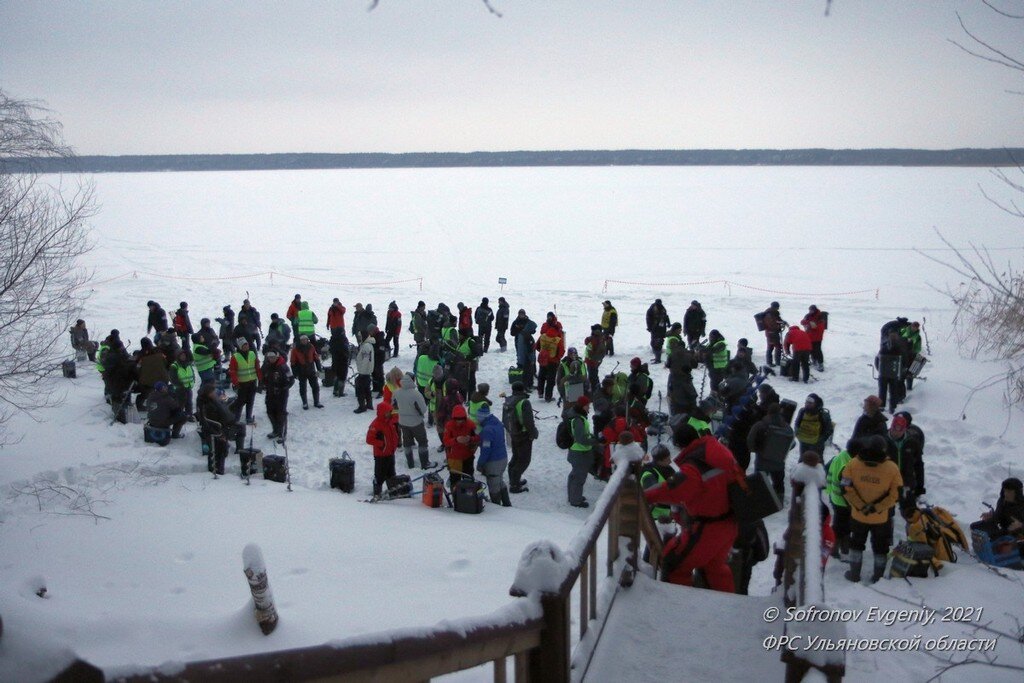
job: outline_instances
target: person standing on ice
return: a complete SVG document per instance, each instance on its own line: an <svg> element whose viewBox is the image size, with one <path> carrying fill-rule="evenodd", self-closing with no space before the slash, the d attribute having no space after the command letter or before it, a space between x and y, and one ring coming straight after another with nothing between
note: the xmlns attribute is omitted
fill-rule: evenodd
<svg viewBox="0 0 1024 683"><path fill-rule="evenodd" d="M705 334L706 326L706 314L699 301L693 300L685 312L682 325L687 341L688 347L692 349L696 347L700 340Z"/></svg>
<svg viewBox="0 0 1024 683"><path fill-rule="evenodd" d="M329 344L329 349L331 356L332 364L331 368L335 376L335 381L332 394L337 397L345 396L345 387L347 382L350 358L350 343L347 337L343 325L332 329Z"/></svg>
<svg viewBox="0 0 1024 683"><path fill-rule="evenodd" d="M823 400L816 393L812 393L807 396L804 406L798 411L794 420L794 430L799 446L801 455L807 451L813 451L820 454L826 452L826 447L832 439L834 428L829 411L824 408Z"/></svg>
<svg viewBox="0 0 1024 683"><path fill-rule="evenodd" d="M290 337L292 333L292 327L279 317L277 313L272 313L270 322L264 344L265 349L272 349L276 351L281 355L288 353Z"/></svg>
<svg viewBox="0 0 1024 683"><path fill-rule="evenodd" d="M391 406L385 403L381 403L377 406L375 419L369 425L365 442L373 447L374 469L373 492L374 496L381 496L384 483L396 475L395 456L398 446L398 433L394 422L391 417Z"/></svg>
<svg viewBox="0 0 1024 683"><path fill-rule="evenodd" d="M608 339L604 333L603 328L600 324L594 324L591 329L591 335L584 340L585 347L584 360L588 377L588 392L596 391L600 383L600 367L608 351Z"/></svg>
<svg viewBox="0 0 1024 683"><path fill-rule="evenodd" d="M893 520L892 511L896 505L904 483L898 465L886 456L886 443L882 436L870 436L862 445L860 453L844 468L841 481L845 500L849 503L851 509L850 566L844 577L853 582L860 582L864 551L869 534L875 561L871 582L877 582L884 573L893 535Z"/></svg>
<svg viewBox="0 0 1024 683"><path fill-rule="evenodd" d="M529 388L533 388L536 369L536 356L533 336L537 331L537 324L529 318L524 309L519 309L517 317L512 323L510 329L510 335L514 341L517 357L517 366L523 370L523 382Z"/></svg>
<svg viewBox="0 0 1024 683"><path fill-rule="evenodd" d="M254 424L253 407L258 384L262 377L262 372L256 351L251 350L249 340L240 337L236 342L237 351L232 354L229 366L229 375L232 386L236 393L236 398L230 406L236 421L240 420L242 408L245 408L245 420L247 424Z"/></svg>
<svg viewBox="0 0 1024 683"><path fill-rule="evenodd" d="M496 343L499 345L501 353L507 351L507 341L505 337L505 333L509 326L510 308L508 303L504 297L499 297L497 311L495 318Z"/></svg>
<svg viewBox="0 0 1024 683"><path fill-rule="evenodd" d="M413 335L414 341L417 347L417 355L421 355L425 353L429 335L428 334L427 312L425 306L425 302L420 300L415 310L411 312L410 317L409 331Z"/></svg>
<svg viewBox="0 0 1024 683"><path fill-rule="evenodd" d="M653 364L660 364L662 361L662 350L667 332L671 323L666 309L659 297L648 309L646 315L646 328L650 335L650 346L654 353Z"/></svg>
<svg viewBox="0 0 1024 683"><path fill-rule="evenodd" d="M809 383L810 363L813 345L809 334L794 324L787 332L783 344L784 350L792 355L792 361L790 365L790 380L794 382L799 381L802 373L802 383Z"/></svg>
<svg viewBox="0 0 1024 683"><path fill-rule="evenodd" d="M458 316L457 330L460 334L466 330L471 337L473 330L473 320L472 309L464 304L463 302L458 302L457 309L459 313Z"/></svg>
<svg viewBox="0 0 1024 683"><path fill-rule="evenodd" d="M541 328L541 333L535 345L539 368L538 383L537 387L538 398L550 403L553 399L553 395L557 373L558 364L565 352L564 335L561 325L552 311L548 313L547 320Z"/></svg>
<svg viewBox="0 0 1024 683"><path fill-rule="evenodd" d="M195 332L189 316L188 306L187 302L183 301L179 303L179 308L175 313L173 324L174 330L179 340L180 347L183 349L189 349L191 335Z"/></svg>
<svg viewBox="0 0 1024 683"><path fill-rule="evenodd" d="M393 350L390 357L397 357L399 354L399 348L400 344L399 339L402 329L402 315L395 301L390 301L386 315L385 326L386 337L385 340L385 349L393 345Z"/></svg>
<svg viewBox="0 0 1024 683"><path fill-rule="evenodd" d="M196 368L191 352L184 348L178 351L175 361L170 365L169 374L171 384L174 388L174 395L184 409L186 415L190 417L194 411L193 388L195 386Z"/></svg>
<svg viewBox="0 0 1024 683"><path fill-rule="evenodd" d="M415 376L407 372L402 378L399 386L393 394L392 403L397 411L399 428L401 432L400 439L403 446L408 468L412 469L415 465L413 454L413 444L417 446L420 466L423 470L436 466L429 459L429 448L426 427L426 421L428 413L428 406L423 396L417 388Z"/></svg>
<svg viewBox="0 0 1024 683"><path fill-rule="evenodd" d="M340 329L344 331L345 327L345 322L344 318L346 311L346 307L340 302L339 298L334 298L331 306L328 311L326 325L329 331L333 334L335 329Z"/></svg>
<svg viewBox="0 0 1024 683"><path fill-rule="evenodd" d="M709 588L724 592L735 592L734 578L728 563L729 555L737 536L738 528L728 495L728 484L740 481L744 475L731 452L712 435L699 437L695 428L686 422L680 422L673 431L673 444L681 449L675 461L679 471L664 483L643 491L647 503L683 506L687 513L687 521L681 533L670 540L664 548L662 571L670 583L692 587L694 570L702 569Z"/></svg>
<svg viewBox="0 0 1024 683"><path fill-rule="evenodd" d="M908 345L896 329L890 329L885 339L881 344L874 362L876 370L881 365L881 356L899 356L901 368L905 371L911 359ZM884 406L888 398L889 413L895 413L897 405L905 399L905 386L903 377L882 377L880 372L878 380L878 394Z"/></svg>
<svg viewBox="0 0 1024 683"><path fill-rule="evenodd" d="M245 299L237 316L238 323L244 330L244 336L248 339L254 351L258 351L260 347L260 341L262 337L262 326L261 317L259 311L252 306L249 299Z"/></svg>
<svg viewBox="0 0 1024 683"><path fill-rule="evenodd" d="M781 363L782 347L782 332L786 324L781 315L779 302L773 301L768 309L763 312L763 325L767 343L766 360L768 366L773 367Z"/></svg>
<svg viewBox="0 0 1024 683"><path fill-rule="evenodd" d="M451 410L451 418L447 421L444 429L443 444L447 452L447 461L450 474L450 486L454 486L456 482L463 478L472 478L474 454L480 442L480 438L473 423L469 420L465 408L459 403Z"/></svg>
<svg viewBox="0 0 1024 683"><path fill-rule="evenodd" d="M579 398L565 419L568 421L573 443L568 450L567 459L571 467L567 480L567 495L569 504L574 507L585 508L589 507L589 503L582 493L588 476L594 469L595 463L600 455L600 442L593 434L588 416L591 400L585 395Z"/></svg>
<svg viewBox="0 0 1024 683"><path fill-rule="evenodd" d="M480 435L480 446L477 467L478 471L485 476L491 502L507 507L511 506L509 491L503 476L508 463L508 457L505 445L505 430L500 419L491 413L489 405L484 403L477 411L478 431Z"/></svg>
<svg viewBox="0 0 1024 683"><path fill-rule="evenodd" d="M806 316L802 319L801 324L806 331L812 346L811 351L811 359L815 365L817 372L824 372L824 362L822 348L822 344L827 322L826 314L820 311L816 305L811 305Z"/></svg>
<svg viewBox="0 0 1024 683"><path fill-rule="evenodd" d="M318 372L322 371L322 362L319 354L307 335L303 334L298 340L297 344L292 348L290 356L290 363L293 375L299 380L299 390L304 410L308 410L307 385L311 388L315 408L324 408L320 401L320 389L318 377Z"/></svg>
<svg viewBox="0 0 1024 683"><path fill-rule="evenodd" d="M502 414L507 416L504 424L509 433L512 452L512 457L508 467L511 493L522 493L528 491L527 482L523 475L531 463L533 442L539 437L535 424L533 410L529 400L528 390L523 383L518 381L511 384L512 395L506 398Z"/></svg>
<svg viewBox="0 0 1024 683"><path fill-rule="evenodd" d="M359 414L371 409L373 401L372 388L372 374L374 370L374 340L373 336L367 336L359 345L355 361L356 367L355 390L358 406L353 412ZM357 310L361 306L357 303ZM352 327L355 328L355 320Z"/></svg>
<svg viewBox="0 0 1024 683"><path fill-rule="evenodd" d="M877 435L885 436L888 430L888 421L882 410L883 402L878 396L870 395L863 400L863 414L857 418L851 438L854 439Z"/></svg>
<svg viewBox="0 0 1024 683"><path fill-rule="evenodd" d="M266 353L264 363L262 367L262 387L265 393L265 405L268 418L271 423L271 432L267 434L267 439L276 439L280 442L284 441L287 435L287 407L289 391L295 380L283 355L272 349Z"/></svg>
<svg viewBox="0 0 1024 683"><path fill-rule="evenodd" d="M474 318L478 328L478 335L482 348L483 353L487 353L489 349L494 313L490 307L488 298L484 297L475 312Z"/></svg>
<svg viewBox="0 0 1024 683"><path fill-rule="evenodd" d="M301 294L296 293L290 303L285 316L292 327L293 336L297 339L300 335L297 319L298 313L301 308L302 300Z"/></svg>
<svg viewBox="0 0 1024 683"><path fill-rule="evenodd" d="M223 317L214 318L220 324L219 333L219 337L221 341L221 346L223 354L230 354L234 352L235 348L234 341L236 337L234 334L235 326L235 313L229 304L222 308Z"/></svg>
<svg viewBox="0 0 1024 683"><path fill-rule="evenodd" d="M617 311L609 300L605 300L602 304L603 309L602 312L601 326L607 339L608 353L608 357L614 357L614 336L618 323L618 316Z"/></svg>
<svg viewBox="0 0 1024 683"><path fill-rule="evenodd" d="M150 300L147 304L149 311L147 322L147 336L152 330L154 333L153 342L158 342L160 338L168 329L168 321L166 312L157 302Z"/></svg>

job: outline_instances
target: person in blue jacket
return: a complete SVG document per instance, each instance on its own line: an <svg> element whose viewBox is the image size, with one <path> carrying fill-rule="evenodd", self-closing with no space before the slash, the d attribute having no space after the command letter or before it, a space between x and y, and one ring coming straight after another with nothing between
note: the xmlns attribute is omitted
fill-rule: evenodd
<svg viewBox="0 0 1024 683"><path fill-rule="evenodd" d="M508 507L511 506L509 491L504 476L508 462L508 458L505 441L505 430L500 419L491 413L489 407L486 403L477 410L477 418L479 423L480 443L479 452L477 460L477 470L486 477L490 498L493 503Z"/></svg>

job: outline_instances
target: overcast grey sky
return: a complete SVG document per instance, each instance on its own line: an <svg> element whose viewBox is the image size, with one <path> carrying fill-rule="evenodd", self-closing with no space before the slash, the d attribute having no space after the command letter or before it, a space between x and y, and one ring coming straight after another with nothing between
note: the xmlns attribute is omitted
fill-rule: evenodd
<svg viewBox="0 0 1024 683"><path fill-rule="evenodd" d="M0 87L15 97L43 99L64 124L67 140L82 154L306 152L372 152L648 148L917 147L928 148L1024 146L1024 96L1006 93L1024 90L1022 74L970 57L947 40L963 38L956 11L973 31L1018 56L1024 55L1024 21L1000 17L976 0L833 0L830 17L824 16L825 0L490 0L503 17L492 16L480 0L384 0L370 13L369 0L164 2L0 0ZM1024 1L992 0L1021 15Z"/></svg>

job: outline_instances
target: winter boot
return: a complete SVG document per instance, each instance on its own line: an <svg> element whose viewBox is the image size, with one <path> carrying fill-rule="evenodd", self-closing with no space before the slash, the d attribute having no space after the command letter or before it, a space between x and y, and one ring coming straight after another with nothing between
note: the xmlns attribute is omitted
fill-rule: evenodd
<svg viewBox="0 0 1024 683"><path fill-rule="evenodd" d="M862 565L862 551L856 550L851 550L850 555L850 568L846 571L844 575L847 580L856 583L860 581Z"/></svg>
<svg viewBox="0 0 1024 683"><path fill-rule="evenodd" d="M501 492L500 503L503 506L507 507L511 507L510 497L508 488L503 488Z"/></svg>
<svg viewBox="0 0 1024 683"><path fill-rule="evenodd" d="M407 465L409 469L413 469L415 465L412 449L411 447L405 450L405 456L407 461ZM422 453L421 458L422 460Z"/></svg>
<svg viewBox="0 0 1024 683"><path fill-rule="evenodd" d="M871 582L874 583L881 579L884 575L888 559L886 555L876 555L874 557L874 567Z"/></svg>
<svg viewBox="0 0 1024 683"><path fill-rule="evenodd" d="M421 469L430 469L436 467L436 463L430 461L430 451L428 446L419 447L418 453ZM411 464L411 454L410 456L410 462ZM412 468L412 463L409 468Z"/></svg>

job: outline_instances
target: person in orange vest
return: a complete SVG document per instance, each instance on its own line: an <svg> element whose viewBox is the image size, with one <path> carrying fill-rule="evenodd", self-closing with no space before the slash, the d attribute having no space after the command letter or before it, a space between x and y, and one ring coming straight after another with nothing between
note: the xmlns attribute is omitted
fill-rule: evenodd
<svg viewBox="0 0 1024 683"><path fill-rule="evenodd" d="M808 383L810 371L809 367L812 348L811 340L808 334L798 326L794 325L789 328L783 343L784 350L793 356L790 365L790 381L799 381L801 372L803 383Z"/></svg>
<svg viewBox="0 0 1024 683"><path fill-rule="evenodd" d="M674 429L673 442L681 450L674 461L680 470L667 481L643 492L647 502L684 506L688 518L682 531L665 545L662 570L670 583L692 587L694 570L702 569L710 589L731 593L735 591L734 577L727 561L738 533L738 528L728 495L728 485L743 480L743 473L731 452L712 435L699 437L696 428L683 421Z"/></svg>

